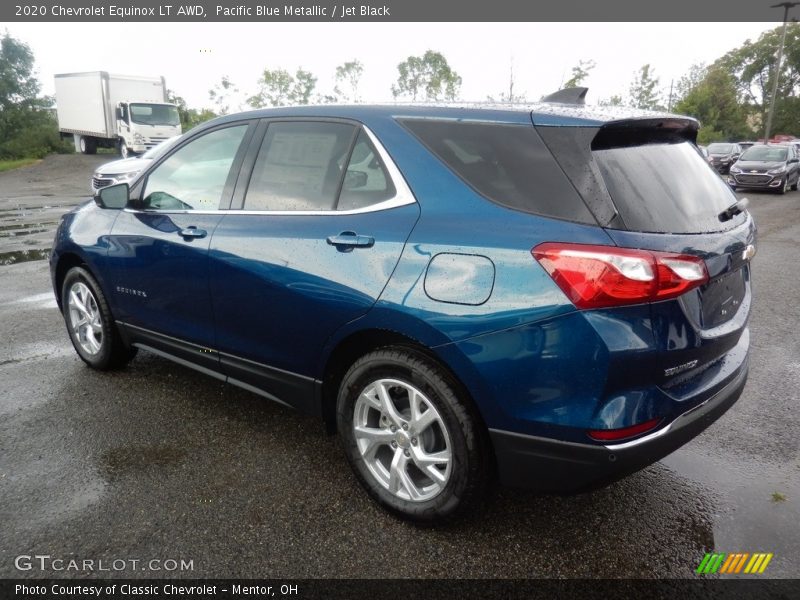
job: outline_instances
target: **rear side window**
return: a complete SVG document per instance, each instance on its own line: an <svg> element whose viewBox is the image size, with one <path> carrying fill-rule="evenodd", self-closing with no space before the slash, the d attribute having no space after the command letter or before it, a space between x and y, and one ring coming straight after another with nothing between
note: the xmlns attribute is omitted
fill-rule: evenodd
<svg viewBox="0 0 800 600"><path fill-rule="evenodd" d="M676 143L660 143L593 150L592 154L599 168L610 195L628 230L663 233L696 233L720 231L738 224L737 218L722 223L717 216L736 201L734 194L720 177L716 175L690 142Z"/></svg>
<svg viewBox="0 0 800 600"><path fill-rule="evenodd" d="M596 224L595 220L540 138L533 126L408 119L401 121L410 131L453 171L478 192L493 202L515 209L545 216L584 223Z"/></svg>
<svg viewBox="0 0 800 600"><path fill-rule="evenodd" d="M349 154L355 132L355 126L339 123L317 122L277 122L270 124L258 155L245 198L244 208L248 210L275 211L311 211L334 210L343 173Z"/></svg>

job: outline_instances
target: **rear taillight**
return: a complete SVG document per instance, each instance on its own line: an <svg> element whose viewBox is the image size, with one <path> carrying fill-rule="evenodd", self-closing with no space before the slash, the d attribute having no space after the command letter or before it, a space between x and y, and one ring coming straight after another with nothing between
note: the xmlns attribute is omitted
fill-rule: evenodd
<svg viewBox="0 0 800 600"><path fill-rule="evenodd" d="M631 426L619 429L597 430L591 430L587 432L590 437L597 441L619 441L638 436L653 430L660 424L662 418L656 418Z"/></svg>
<svg viewBox="0 0 800 600"><path fill-rule="evenodd" d="M532 249L532 254L569 298L578 308L591 309L656 301L676 297L708 281L708 275L704 261L695 256L609 246L548 242L539 245Z"/></svg>

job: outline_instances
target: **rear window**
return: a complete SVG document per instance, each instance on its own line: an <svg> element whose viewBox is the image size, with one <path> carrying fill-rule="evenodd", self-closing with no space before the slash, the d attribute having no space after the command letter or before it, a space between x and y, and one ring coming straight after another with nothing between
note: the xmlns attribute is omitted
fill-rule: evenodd
<svg viewBox="0 0 800 600"><path fill-rule="evenodd" d="M408 119L401 121L412 133L455 173L479 193L491 201L511 208L545 216L583 223L597 224L595 220L540 138L533 126Z"/></svg>
<svg viewBox="0 0 800 600"><path fill-rule="evenodd" d="M592 154L599 168L613 202L628 229L647 232L670 233L698 233L724 230L738 224L738 219L720 222L718 215L736 201L734 194L722 179L716 175L690 142L662 143L592 150Z"/></svg>

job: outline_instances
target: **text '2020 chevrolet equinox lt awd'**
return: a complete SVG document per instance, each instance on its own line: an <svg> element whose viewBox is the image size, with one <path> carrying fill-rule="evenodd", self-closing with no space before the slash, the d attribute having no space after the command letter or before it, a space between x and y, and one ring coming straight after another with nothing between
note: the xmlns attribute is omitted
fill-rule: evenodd
<svg viewBox="0 0 800 600"><path fill-rule="evenodd" d="M277 108L221 117L192 130L130 182L101 189L95 199L64 215L51 256L52 282L76 352L97 370L121 367L141 348L321 418L337 429L355 475L376 501L409 519L428 520L451 517L479 504L492 480L551 492L595 487L655 462L700 432L736 402L745 383L748 362L751 258L756 250L753 219L694 146L698 122L681 116L545 102L528 106L330 106Z"/></svg>

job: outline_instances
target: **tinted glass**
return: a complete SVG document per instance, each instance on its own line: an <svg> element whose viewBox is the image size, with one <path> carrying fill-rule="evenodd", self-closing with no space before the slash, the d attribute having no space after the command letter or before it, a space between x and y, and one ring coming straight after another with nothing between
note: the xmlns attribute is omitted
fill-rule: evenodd
<svg viewBox="0 0 800 600"><path fill-rule="evenodd" d="M389 199L395 195L395 188L379 155L371 143L367 135L362 130L359 134L350 157L337 207L338 210L352 210L366 207Z"/></svg>
<svg viewBox="0 0 800 600"><path fill-rule="evenodd" d="M144 208L167 210L218 210L231 166L247 128L247 124L213 131L196 139L179 149L156 168L148 177L143 196Z"/></svg>
<svg viewBox="0 0 800 600"><path fill-rule="evenodd" d="M739 224L737 219L721 222L717 216L737 200L727 185L708 165L689 142L671 144L654 144L592 151L612 199L629 230L651 232L692 233L719 231Z"/></svg>
<svg viewBox="0 0 800 600"><path fill-rule="evenodd" d="M743 153L739 160L748 161L759 161L770 162L785 161L787 158L787 148L768 146L753 146Z"/></svg>
<svg viewBox="0 0 800 600"><path fill-rule="evenodd" d="M710 154L728 154L733 152L734 148L733 144L713 143L708 146L708 150Z"/></svg>
<svg viewBox="0 0 800 600"><path fill-rule="evenodd" d="M595 220L558 165L532 125L510 125L424 120L407 120L402 123L450 168L482 195L496 203L527 212L574 221L594 224Z"/></svg>
<svg viewBox="0 0 800 600"><path fill-rule="evenodd" d="M258 155L245 198L244 206L245 210L305 211L334 210L336 201L355 131L354 126L338 123L314 122L279 122L270 124Z"/></svg>

